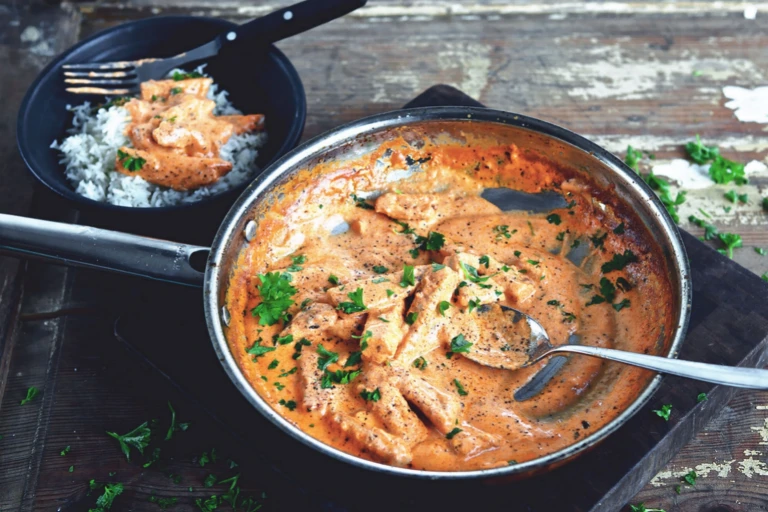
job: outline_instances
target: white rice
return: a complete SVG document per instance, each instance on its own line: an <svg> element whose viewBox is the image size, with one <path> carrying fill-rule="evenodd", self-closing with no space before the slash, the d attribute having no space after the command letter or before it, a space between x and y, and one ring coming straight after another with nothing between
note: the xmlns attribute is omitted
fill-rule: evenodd
<svg viewBox="0 0 768 512"><path fill-rule="evenodd" d="M94 200L121 206L140 207L158 207L194 202L239 186L253 179L258 171L255 161L258 155L257 149L266 143L266 133L260 132L233 135L221 148L219 157L233 163L233 169L212 184L190 191L179 191L150 183L138 176L127 176L115 170L116 151L123 146L131 147L130 139L125 135L126 126L130 123L130 115L127 109L121 106L101 108L94 114L90 103L66 107L74 115L72 127L61 143L54 141L50 146L62 153L60 163L64 164L66 176L78 194ZM208 98L216 102L214 113L218 115L242 114L227 99L227 91L220 91L214 82L208 93ZM202 67L196 70L202 72Z"/></svg>

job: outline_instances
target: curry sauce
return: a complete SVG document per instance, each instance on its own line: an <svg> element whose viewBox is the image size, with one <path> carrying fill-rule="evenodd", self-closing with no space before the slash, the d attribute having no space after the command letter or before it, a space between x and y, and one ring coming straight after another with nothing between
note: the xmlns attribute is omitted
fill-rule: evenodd
<svg viewBox="0 0 768 512"><path fill-rule="evenodd" d="M549 361L516 370L503 367L512 348L504 326L486 316L488 305L507 305L534 317L547 329L553 345L575 343L651 353L670 331L669 289L657 250L638 220L615 207L587 180L517 146L467 138L464 144L413 143L402 138L386 143L367 157L320 164L299 174L282 187L278 198L257 215L258 233L241 254L229 286L227 302L232 319L227 334L231 349L248 381L277 412L310 436L348 453L387 464L424 470L453 471L497 467L550 454L592 433L617 416L647 384L650 372L574 355L550 379L533 390L534 378ZM556 191L565 198L564 207L542 214L502 210L480 196L483 190L501 185L527 192ZM482 339L493 339L495 349L480 351ZM528 389L530 396L514 398L520 389Z"/></svg>

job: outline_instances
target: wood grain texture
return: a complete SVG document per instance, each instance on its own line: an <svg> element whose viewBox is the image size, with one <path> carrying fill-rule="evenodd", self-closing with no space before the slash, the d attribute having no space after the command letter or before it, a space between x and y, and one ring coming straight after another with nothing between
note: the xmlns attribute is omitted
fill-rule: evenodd
<svg viewBox="0 0 768 512"><path fill-rule="evenodd" d="M418 1L410 2L372 2L364 11L279 44L292 60L303 78L309 103L306 138L362 116L396 108L438 81L455 85L492 107L535 116L570 128L622 155L628 144L656 153L658 164L683 155L681 146L696 133L721 146L728 157L742 161L765 160L768 144L763 125L739 122L724 105L722 85L753 87L766 84L768 7L760 2L757 20L744 20L742 2L602 2L580 3L505 1ZM188 397L180 396L111 337L111 319L92 315L66 319L66 336L56 335L65 319L22 323L14 342L20 349L9 353L7 342L0 373L0 510L88 509L94 496L86 496L88 478L107 479L109 470L128 486L113 510L158 510L146 501L151 494L183 497L177 510L194 510L193 499L212 492L201 485L207 471L191 460L214 439L233 454L240 454L236 443ZM768 401L765 394L741 393L663 470L662 475L631 501L672 510L759 510L768 508L765 425ZM73 10L37 2L32 9L0 10L0 69L14 69L14 74L0 73L0 91L6 101L0 109L0 151L13 156L15 110L28 83L47 60L80 37L123 20L156 14L176 13L221 16L241 21L279 4L229 0L215 5L197 0L110 1L96 3L78 2ZM104 430L126 431L149 417L164 418L167 398L199 426L177 447L162 447L175 458L161 471L126 462ZM735 260L758 274L768 271L768 261L748 247L768 244L765 214L757 207L757 196L765 195L768 173L751 178L749 204L724 212L720 196L729 187L715 187L690 194L683 218L700 206L715 216L718 227L742 234L747 248L736 251ZM278 510L304 510L319 498L293 493L291 485L255 461L243 469L247 491L275 490L272 505ZM21 212L29 206L30 182L17 155L0 162L0 211ZM32 383L46 389L36 409L17 408L19 396ZM673 492L679 472L704 464L698 485ZM35 302L25 302L25 313L47 310L55 289L35 290ZM61 283L66 276L39 265L40 284ZM43 37L20 41L27 27L35 27ZM86 275L80 286L99 287L100 278ZM167 473L184 474L180 486L167 479ZM6 295L19 292L3 287L0 308L7 307ZM80 306L87 297L74 295L67 304ZM57 455L66 444L72 445L71 458ZM52 390L45 385L52 380L68 383ZM224 464L214 467L217 473L231 475ZM720 468L733 459L726 477ZM730 333L723 331L720 338L725 345ZM58 359L56 374L48 365ZM44 426L52 413L57 420ZM11 267L4 275L18 276Z"/></svg>

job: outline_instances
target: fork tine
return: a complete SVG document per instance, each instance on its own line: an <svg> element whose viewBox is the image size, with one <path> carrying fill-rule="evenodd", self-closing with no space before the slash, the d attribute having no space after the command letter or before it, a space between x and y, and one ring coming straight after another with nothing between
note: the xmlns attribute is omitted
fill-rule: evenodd
<svg viewBox="0 0 768 512"><path fill-rule="evenodd" d="M107 95L126 95L135 92L135 90L123 88L121 89L109 89L94 87L74 87L70 88L67 88L66 91L76 94Z"/></svg>
<svg viewBox="0 0 768 512"><path fill-rule="evenodd" d="M64 74L67 77L101 78L112 78L129 77L127 76L135 77L135 70L129 71L106 71L102 72L92 71L78 71L80 72L72 71L65 71Z"/></svg>
<svg viewBox="0 0 768 512"><path fill-rule="evenodd" d="M137 84L135 79L129 80L90 79L76 78L68 78L63 81L68 84L76 84L99 85L119 85L127 87Z"/></svg>
<svg viewBox="0 0 768 512"><path fill-rule="evenodd" d="M115 62L95 63L66 64L62 66L63 69L80 70L112 69L123 69L135 67L135 61L119 61Z"/></svg>

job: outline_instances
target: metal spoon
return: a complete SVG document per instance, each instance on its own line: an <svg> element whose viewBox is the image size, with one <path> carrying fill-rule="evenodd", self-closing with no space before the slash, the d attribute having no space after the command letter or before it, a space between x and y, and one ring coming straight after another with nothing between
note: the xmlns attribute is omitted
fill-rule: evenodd
<svg viewBox="0 0 768 512"><path fill-rule="evenodd" d="M553 346L545 329L533 318L515 309L495 304L481 306L478 310L486 326L495 325L495 329L482 329L482 333L470 351L461 355L486 366L511 370L526 367L555 354L568 352L606 359L660 372L713 383L743 388L768 390L768 370L725 366L654 356L619 350L577 345Z"/></svg>

